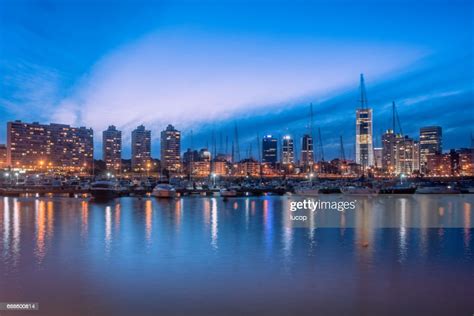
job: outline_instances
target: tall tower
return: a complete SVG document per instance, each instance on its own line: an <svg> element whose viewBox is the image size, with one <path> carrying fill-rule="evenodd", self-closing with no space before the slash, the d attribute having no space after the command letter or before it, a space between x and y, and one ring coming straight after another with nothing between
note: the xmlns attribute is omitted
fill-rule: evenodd
<svg viewBox="0 0 474 316"><path fill-rule="evenodd" d="M171 174L175 174L179 172L181 168L180 153L181 136L181 132L175 129L172 125L168 125L166 129L161 132L161 158L162 170L167 170Z"/></svg>
<svg viewBox="0 0 474 316"><path fill-rule="evenodd" d="M282 154L281 158L283 164L290 164L294 163L294 144L293 139L289 136L285 136L283 137L282 148Z"/></svg>
<svg viewBox="0 0 474 316"><path fill-rule="evenodd" d="M275 164L277 161L278 143L277 138L273 137L271 136L273 135L267 135L263 137L262 146L262 162L267 163Z"/></svg>
<svg viewBox="0 0 474 316"><path fill-rule="evenodd" d="M106 165L107 170L111 170L118 171L121 169L121 165L122 139L121 131L117 130L115 126L110 125L107 130L103 131L103 137L102 142L103 150L103 159Z"/></svg>
<svg viewBox="0 0 474 316"><path fill-rule="evenodd" d="M149 167L147 166L151 161L151 131L145 129L145 126L141 125L132 131L132 170L136 172L144 171Z"/></svg>
<svg viewBox="0 0 474 316"><path fill-rule="evenodd" d="M360 76L360 107L356 109L356 162L364 167L373 166L374 162L373 151L373 130L372 109L368 108L368 104L363 73Z"/></svg>
<svg viewBox="0 0 474 316"><path fill-rule="evenodd" d="M420 128L420 136L419 147L420 157L419 161L420 165L420 169L422 173L428 173L428 162L430 158L436 154L442 153L442 128L439 126L428 126Z"/></svg>

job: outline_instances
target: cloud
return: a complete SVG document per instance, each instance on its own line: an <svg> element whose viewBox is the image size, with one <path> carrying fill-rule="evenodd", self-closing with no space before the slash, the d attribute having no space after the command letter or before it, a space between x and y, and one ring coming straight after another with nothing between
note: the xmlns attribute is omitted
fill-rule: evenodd
<svg viewBox="0 0 474 316"><path fill-rule="evenodd" d="M178 30L154 33L123 47L99 60L77 85L73 93L59 103L55 111L55 117L65 122L90 126L101 132L109 124L116 125L123 130L126 137L135 126L143 123L152 129L154 136L170 122L184 130L191 129L198 130L210 123L229 120L249 113L255 115L262 111L277 111L294 100L317 94L321 96L357 82L358 74L362 71L370 73L373 78L406 66L423 56L421 49L379 44L318 41L285 40L280 42L263 38L225 37L203 33Z"/></svg>

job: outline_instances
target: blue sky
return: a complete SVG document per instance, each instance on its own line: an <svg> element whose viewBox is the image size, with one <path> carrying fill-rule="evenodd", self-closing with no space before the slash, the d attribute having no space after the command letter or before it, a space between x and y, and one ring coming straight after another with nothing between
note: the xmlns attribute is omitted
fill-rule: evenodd
<svg viewBox="0 0 474 316"><path fill-rule="evenodd" d="M396 101L404 133L416 137L420 126L436 124L443 126L445 148L469 146L469 133L474 132L474 10L472 1L267 1L10 1L0 0L0 142L5 142L5 121L14 120L67 123L95 128L96 155L100 156L100 132L112 123L124 131L124 155L129 157L129 134L134 127L143 123L152 130L154 157L159 155L159 133L169 122L184 132L183 149L189 146L191 130L195 147L206 146L213 134L232 137L234 123L239 126L240 147L244 156L251 143L255 155L257 134L293 135L298 138L307 129L309 102L314 104L314 124L321 129L326 157L338 156L339 135L343 136L347 152L353 155L354 111L357 106L359 73L365 73L370 107L374 108L374 131L376 137L391 124L390 103Z"/></svg>

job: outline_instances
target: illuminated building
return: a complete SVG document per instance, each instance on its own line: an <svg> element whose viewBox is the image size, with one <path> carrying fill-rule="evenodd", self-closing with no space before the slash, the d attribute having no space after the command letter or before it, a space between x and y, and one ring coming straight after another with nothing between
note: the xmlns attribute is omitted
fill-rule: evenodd
<svg viewBox="0 0 474 316"><path fill-rule="evenodd" d="M278 146L278 140L274 137L271 136L273 135L267 135L263 137L262 146L262 162L267 163L276 164L277 160Z"/></svg>
<svg viewBox="0 0 474 316"><path fill-rule="evenodd" d="M356 112L356 163L357 163L365 167L369 166L373 166L374 162L373 155L372 132L372 109L357 109Z"/></svg>
<svg viewBox="0 0 474 316"><path fill-rule="evenodd" d="M210 161L195 161L193 162L192 163L192 175L198 177L208 177L210 174L211 170L211 166Z"/></svg>
<svg viewBox="0 0 474 316"><path fill-rule="evenodd" d="M212 164L212 172L218 176L224 176L229 175L229 169L228 162L224 160L214 160Z"/></svg>
<svg viewBox="0 0 474 316"><path fill-rule="evenodd" d="M181 169L180 151L181 139L181 135L180 131L176 130L172 125L168 125L166 129L161 132L161 156L162 170L174 174L179 173Z"/></svg>
<svg viewBox="0 0 474 316"><path fill-rule="evenodd" d="M106 165L106 169L109 170L120 171L121 167L122 140L122 136L121 131L118 131L115 126L110 125L107 130L103 131L102 139L103 155L103 160Z"/></svg>
<svg viewBox="0 0 474 316"><path fill-rule="evenodd" d="M392 129L388 129L382 136L382 168L385 172L392 173L395 171L395 148L397 136Z"/></svg>
<svg viewBox="0 0 474 316"><path fill-rule="evenodd" d="M442 153L442 131L441 127L437 126L430 126L428 127L424 127L420 129L420 139L419 143L420 159L420 171L423 173L429 173L428 161L430 156Z"/></svg>
<svg viewBox="0 0 474 316"><path fill-rule="evenodd" d="M365 87L364 78L361 73L360 80L360 84L361 100L360 98L361 107L356 110L356 163L362 165L363 168L373 166L374 162L373 153L373 132L372 109L368 108L368 104Z"/></svg>
<svg viewBox="0 0 474 316"><path fill-rule="evenodd" d="M283 165L284 164L293 164L294 162L294 144L293 139L289 136L285 136L283 137L282 146L282 156L281 156Z"/></svg>
<svg viewBox="0 0 474 316"><path fill-rule="evenodd" d="M147 170L148 166L151 162L151 131L145 129L145 126L141 125L132 131L131 137L132 147L132 170L136 172L141 172Z"/></svg>
<svg viewBox="0 0 474 316"><path fill-rule="evenodd" d="M308 167L312 166L314 162L313 138L310 135L306 134L302 137L301 154L301 164L308 169Z"/></svg>
<svg viewBox="0 0 474 316"><path fill-rule="evenodd" d="M452 175L452 169L451 156L448 154L444 154L439 153L435 154L431 154L427 156L426 171L428 175L433 176L448 176Z"/></svg>
<svg viewBox="0 0 474 316"><path fill-rule="evenodd" d="M474 148L462 148L457 151L459 155L459 174L462 176L473 176L474 174Z"/></svg>
<svg viewBox="0 0 474 316"><path fill-rule="evenodd" d="M72 127L68 125L60 124L51 124L47 125L36 123L24 123L20 121L7 122L7 164L13 168L19 168L31 170L48 170L55 169L63 171L83 171L92 169L93 155L93 130L83 127Z"/></svg>
<svg viewBox="0 0 474 316"><path fill-rule="evenodd" d="M415 158L414 160L415 150L414 145L415 141L407 136L403 137L401 136L397 136L397 140L395 146L394 154L395 162L395 174L404 174L409 175L413 173L414 169L414 164Z"/></svg>
<svg viewBox="0 0 474 316"><path fill-rule="evenodd" d="M7 167L7 146L2 144L0 144L0 169L2 169Z"/></svg>
<svg viewBox="0 0 474 316"><path fill-rule="evenodd" d="M250 176L255 177L260 176L260 164L252 158L248 158L241 161L237 164L236 174L234 175L241 176Z"/></svg>

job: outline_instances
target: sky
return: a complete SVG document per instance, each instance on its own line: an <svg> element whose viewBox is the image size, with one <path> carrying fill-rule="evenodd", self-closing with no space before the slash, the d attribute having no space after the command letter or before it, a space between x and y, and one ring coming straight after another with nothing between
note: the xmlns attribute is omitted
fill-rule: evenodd
<svg viewBox="0 0 474 316"><path fill-rule="evenodd" d="M123 150L125 159L130 156L130 132L141 123L152 131L152 156L159 157L159 133L170 123L183 132L183 148L212 146L214 138L218 149L224 150L226 136L231 142L237 125L242 158L250 153L257 157L257 138L265 134L293 136L299 149L299 139L309 126L309 106L313 103L314 133L319 129L326 159L339 156L341 135L347 156L354 156L355 114L359 97L359 77L362 72L365 76L369 106L374 110L374 133L377 146L382 132L391 126L391 103L395 100L404 134L417 138L420 126L439 125L443 127L444 149L470 146L470 133L474 133L474 5L472 1L430 0L412 2L407 0L357 1L154 1L76 0L48 1L0 0L0 143L6 142L6 121L19 119L28 122L61 123L94 128L95 157L101 157L101 132L113 123L123 132Z"/></svg>

